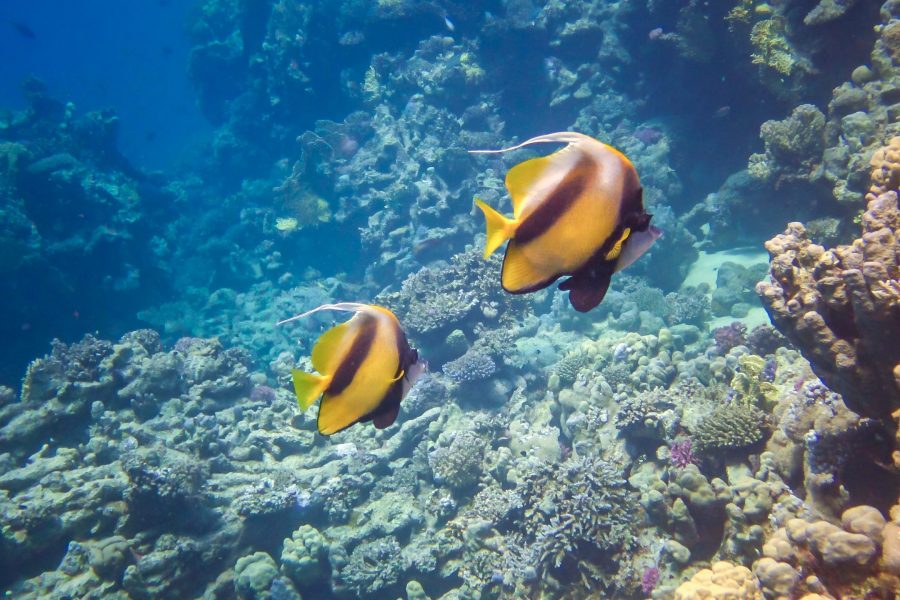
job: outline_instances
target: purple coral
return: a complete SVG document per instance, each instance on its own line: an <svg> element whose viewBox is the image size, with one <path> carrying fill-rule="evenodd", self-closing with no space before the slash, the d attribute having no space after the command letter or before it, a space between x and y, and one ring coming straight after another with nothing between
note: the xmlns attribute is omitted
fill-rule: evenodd
<svg viewBox="0 0 900 600"><path fill-rule="evenodd" d="M745 344L747 327L739 321L735 321L730 324L713 330L713 336L715 340L717 354L724 356L733 348Z"/></svg>
<svg viewBox="0 0 900 600"><path fill-rule="evenodd" d="M641 577L641 588L644 594L650 594L656 587L660 578L660 572L657 566L651 566L644 570Z"/></svg>
<svg viewBox="0 0 900 600"><path fill-rule="evenodd" d="M690 439L686 439L679 441L673 442L670 447L669 458L671 464L677 468L682 469L692 464L696 464L696 458L692 449L692 443Z"/></svg>
<svg viewBox="0 0 900 600"><path fill-rule="evenodd" d="M265 385L255 385L250 392L250 399L254 401L268 403L274 402L276 395L275 391L272 387Z"/></svg>

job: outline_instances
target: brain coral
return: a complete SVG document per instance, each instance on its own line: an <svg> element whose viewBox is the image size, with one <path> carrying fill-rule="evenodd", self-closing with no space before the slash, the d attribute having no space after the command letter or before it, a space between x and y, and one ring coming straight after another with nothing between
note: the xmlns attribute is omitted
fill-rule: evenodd
<svg viewBox="0 0 900 600"><path fill-rule="evenodd" d="M762 600L763 596L752 573L745 567L722 561L716 563L709 569L704 569L696 573L689 581L682 584L676 589L674 596L675 600L699 600L703 599L718 600L726 599L731 600Z"/></svg>

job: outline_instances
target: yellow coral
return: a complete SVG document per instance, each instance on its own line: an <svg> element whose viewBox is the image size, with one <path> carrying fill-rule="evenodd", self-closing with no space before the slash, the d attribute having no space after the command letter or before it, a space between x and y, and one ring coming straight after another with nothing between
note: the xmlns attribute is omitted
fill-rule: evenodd
<svg viewBox="0 0 900 600"><path fill-rule="evenodd" d="M766 66L786 76L791 74L795 69L797 62L793 50L785 36L785 30L783 22L779 17L761 21L755 24L751 32L750 38L755 50L752 56L752 63Z"/></svg>
<svg viewBox="0 0 900 600"><path fill-rule="evenodd" d="M468 52L464 52L460 56L459 62L464 74L466 81L470 83L477 83L483 79L485 75L485 71L476 63L472 54Z"/></svg>
<svg viewBox="0 0 900 600"><path fill-rule="evenodd" d="M754 355L744 355L739 360L739 367L732 379L730 385L738 394L738 400L747 404L766 408L772 406L777 401L778 393L778 388L771 383L764 380L762 376L766 361L761 357Z"/></svg>
<svg viewBox="0 0 900 600"><path fill-rule="evenodd" d="M893 137L888 145L876 151L870 160L870 164L873 168L871 175L872 183L870 193L876 196L891 190L896 190L900 185L900 137Z"/></svg>
<svg viewBox="0 0 900 600"><path fill-rule="evenodd" d="M762 600L763 596L760 590L756 579L748 568L723 561L712 564L711 569L704 569L696 573L691 580L681 584L676 590L674 596L675 600Z"/></svg>
<svg viewBox="0 0 900 600"><path fill-rule="evenodd" d="M286 233L294 231L298 228L299 224L297 219L292 217L280 217L276 219L275 228L279 231Z"/></svg>

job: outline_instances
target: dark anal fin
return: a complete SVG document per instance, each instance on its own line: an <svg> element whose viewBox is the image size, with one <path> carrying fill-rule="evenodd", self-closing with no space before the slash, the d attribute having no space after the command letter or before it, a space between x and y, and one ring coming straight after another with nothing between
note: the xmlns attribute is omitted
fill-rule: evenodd
<svg viewBox="0 0 900 600"><path fill-rule="evenodd" d="M611 275L598 275L594 278L576 274L559 285L559 289L569 291L569 300L574 309L579 312L587 312L599 305L602 301L608 291L611 280Z"/></svg>
<svg viewBox="0 0 900 600"><path fill-rule="evenodd" d="M374 426L378 429L384 429L392 425L396 421L399 411L400 406L399 401L381 406L377 412L372 414L372 421Z"/></svg>

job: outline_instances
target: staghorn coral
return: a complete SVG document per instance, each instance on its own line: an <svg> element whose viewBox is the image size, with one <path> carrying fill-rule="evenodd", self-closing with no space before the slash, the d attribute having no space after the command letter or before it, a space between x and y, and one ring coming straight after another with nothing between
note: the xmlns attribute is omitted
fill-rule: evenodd
<svg viewBox="0 0 900 600"><path fill-rule="evenodd" d="M753 27L750 34L750 40L754 48L752 56L752 62L775 71L782 76L791 76L796 71L805 71L811 69L811 65L800 55L787 38L784 20L780 17L776 17L757 22Z"/></svg>
<svg viewBox="0 0 900 600"><path fill-rule="evenodd" d="M611 591L615 588L615 565L611 574L609 567L590 559L599 555L613 556L632 549L632 536L636 521L633 511L634 497L616 465L595 457L573 458L553 467L548 465L528 475L523 493L524 509L522 528L533 545L542 568L559 576L571 577L578 572L583 582Z"/></svg>
<svg viewBox="0 0 900 600"><path fill-rule="evenodd" d="M816 374L830 387L842 395L850 409L867 416L885 418L900 406L900 347L896 342L900 334L900 320L896 306L884 292L882 282L900 277L900 242L896 239L900 225L900 212L896 190L875 195L871 193L863 220L862 235L850 245L828 250L811 242L802 223L791 223L785 232L765 244L771 258L770 281L758 283L757 290L773 322L810 362Z"/></svg>

